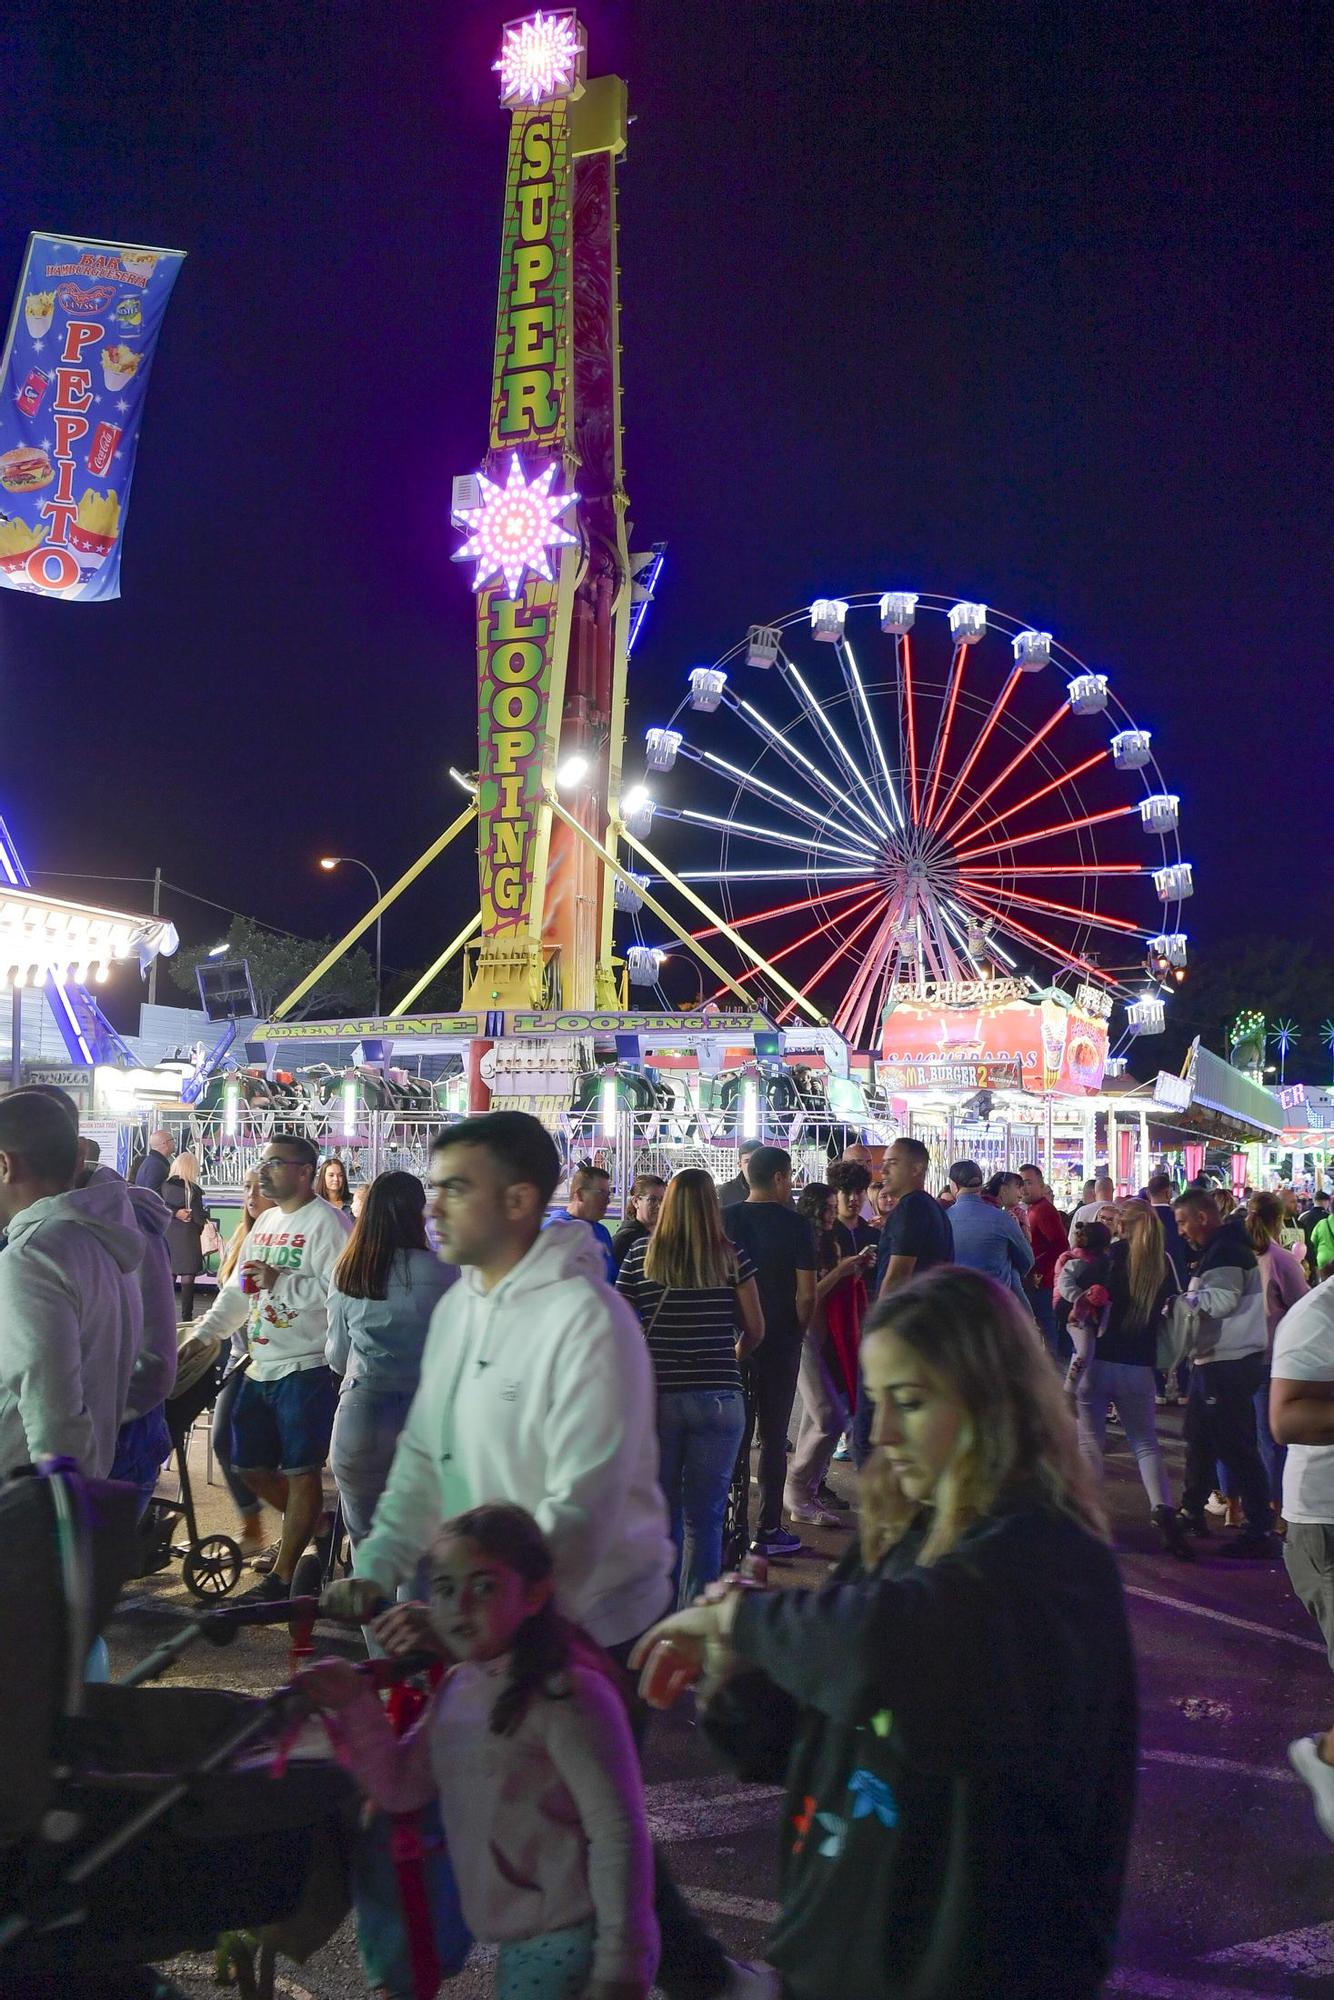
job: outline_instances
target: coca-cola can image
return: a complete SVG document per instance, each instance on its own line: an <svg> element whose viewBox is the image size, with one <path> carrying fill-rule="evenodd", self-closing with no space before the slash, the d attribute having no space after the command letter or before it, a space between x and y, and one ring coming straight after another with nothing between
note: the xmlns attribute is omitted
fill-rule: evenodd
<svg viewBox="0 0 1334 2000"><path fill-rule="evenodd" d="M51 378L47 372L35 367L29 373L16 397L16 405L21 412L30 417L36 415L44 399Z"/></svg>
<svg viewBox="0 0 1334 2000"><path fill-rule="evenodd" d="M99 422L94 429L89 450L88 463L89 472L96 475L105 474L109 468L122 432L120 427L104 422Z"/></svg>

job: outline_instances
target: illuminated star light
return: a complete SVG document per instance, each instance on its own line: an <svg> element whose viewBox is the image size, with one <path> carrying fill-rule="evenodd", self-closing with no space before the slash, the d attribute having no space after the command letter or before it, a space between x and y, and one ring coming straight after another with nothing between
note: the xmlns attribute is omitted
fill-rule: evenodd
<svg viewBox="0 0 1334 2000"><path fill-rule="evenodd" d="M574 84L580 47L573 16L539 13L506 29L500 57L492 67L501 75L502 103L527 100L535 104L544 99L568 93Z"/></svg>
<svg viewBox="0 0 1334 2000"><path fill-rule="evenodd" d="M528 570L548 581L553 581L547 550L576 543L578 537L561 526L557 517L580 497L574 492L552 494L550 490L558 465L553 458L529 485L518 454L514 452L505 486L478 474L483 496L481 506L459 510L458 518L471 532L471 539L457 551L455 560L477 560L473 587L476 591L497 575L503 575L509 598L517 598Z"/></svg>

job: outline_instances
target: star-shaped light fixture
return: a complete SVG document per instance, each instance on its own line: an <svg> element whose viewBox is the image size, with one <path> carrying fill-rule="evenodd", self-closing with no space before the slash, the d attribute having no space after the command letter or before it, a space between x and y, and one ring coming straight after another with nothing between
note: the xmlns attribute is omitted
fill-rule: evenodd
<svg viewBox="0 0 1334 2000"><path fill-rule="evenodd" d="M501 55L492 68L501 75L501 105L529 102L535 104L543 100L568 94L575 86L581 49L577 22L573 13L540 13L505 27Z"/></svg>
<svg viewBox="0 0 1334 2000"><path fill-rule="evenodd" d="M551 459L531 483L527 482L518 452L512 454L508 478L503 486L478 473L482 499L478 506L457 509L455 520L470 531L470 539L454 554L454 560L476 560L477 566L472 588L479 590L496 575L503 575L508 597L517 598L528 570L548 581L554 580L548 550L577 542L577 536L559 524L558 516L580 498L576 492L551 494L558 461Z"/></svg>

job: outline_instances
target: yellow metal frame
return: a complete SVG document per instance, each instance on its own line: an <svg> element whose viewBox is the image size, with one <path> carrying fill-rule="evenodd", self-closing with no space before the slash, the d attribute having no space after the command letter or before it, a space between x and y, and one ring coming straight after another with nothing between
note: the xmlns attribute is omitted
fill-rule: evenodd
<svg viewBox="0 0 1334 2000"><path fill-rule="evenodd" d="M355 943L396 899L476 817L476 804L474 800L445 831L398 879L356 924L274 1010L271 1019L278 1020L285 1018L292 1008Z"/></svg>

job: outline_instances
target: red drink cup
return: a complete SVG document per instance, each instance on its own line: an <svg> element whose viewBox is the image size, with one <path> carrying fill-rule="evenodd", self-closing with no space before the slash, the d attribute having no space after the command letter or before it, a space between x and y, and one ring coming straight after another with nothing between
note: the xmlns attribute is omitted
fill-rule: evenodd
<svg viewBox="0 0 1334 2000"><path fill-rule="evenodd" d="M663 1638L653 1647L641 1675L639 1689L642 1698L648 1706L658 1709L670 1708L700 1676L702 1668L695 1658L670 1639Z"/></svg>
<svg viewBox="0 0 1334 2000"><path fill-rule="evenodd" d="M240 1278L239 1289L243 1295L257 1295L260 1288L255 1278L248 1268L243 1267Z"/></svg>
<svg viewBox="0 0 1334 2000"><path fill-rule="evenodd" d="M99 422L93 432L88 459L88 471L96 475L105 474L110 467L115 450L122 434L120 427L104 422Z"/></svg>
<svg viewBox="0 0 1334 2000"><path fill-rule="evenodd" d="M47 372L34 367L29 373L15 400L20 411L30 417L37 413L44 399L51 378Z"/></svg>

